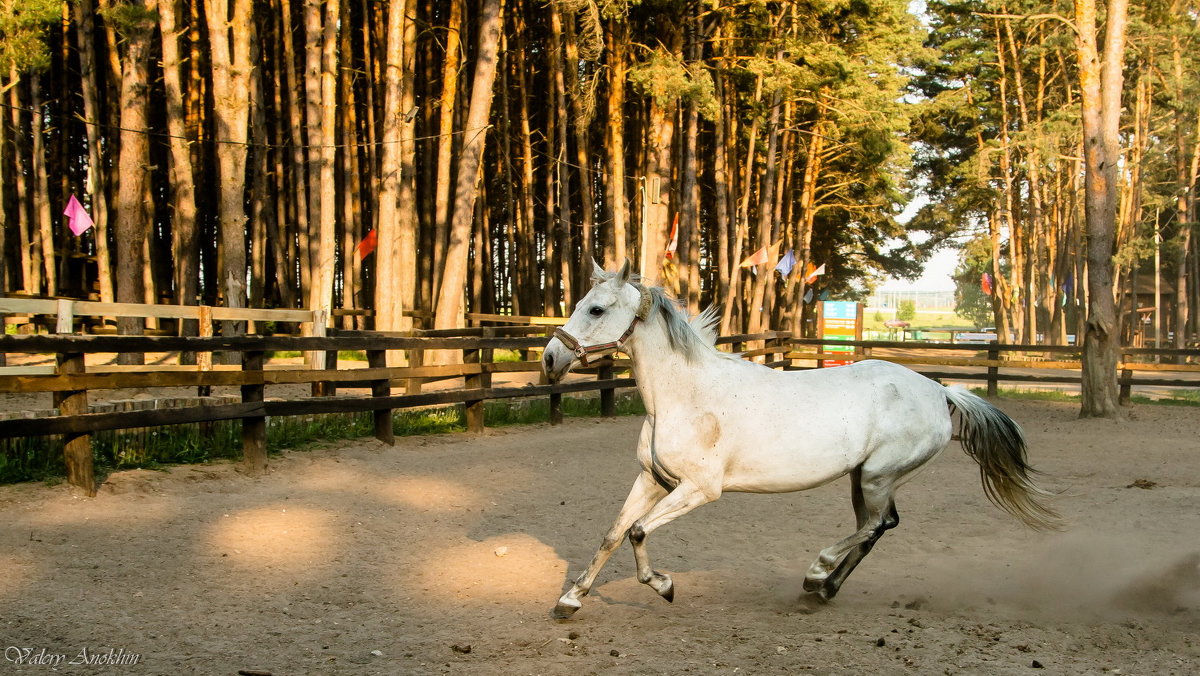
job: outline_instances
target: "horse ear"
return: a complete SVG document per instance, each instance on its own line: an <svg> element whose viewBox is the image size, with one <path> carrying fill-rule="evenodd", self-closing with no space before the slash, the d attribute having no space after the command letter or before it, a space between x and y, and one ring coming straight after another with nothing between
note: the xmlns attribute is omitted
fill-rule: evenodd
<svg viewBox="0 0 1200 676"><path fill-rule="evenodd" d="M606 272L602 266L593 257L592 260L593 265L591 277L593 284L596 284L605 278Z"/></svg>
<svg viewBox="0 0 1200 676"><path fill-rule="evenodd" d="M615 287L620 288L627 284L631 275L631 264L630 260L626 258L621 268L613 279L613 283Z"/></svg>

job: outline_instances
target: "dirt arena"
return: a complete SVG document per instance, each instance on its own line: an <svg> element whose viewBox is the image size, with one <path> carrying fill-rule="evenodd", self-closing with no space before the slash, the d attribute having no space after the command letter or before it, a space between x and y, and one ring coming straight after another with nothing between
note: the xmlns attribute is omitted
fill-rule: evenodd
<svg viewBox="0 0 1200 676"><path fill-rule="evenodd" d="M630 549L619 550L575 619L559 623L548 616L566 580L588 561L637 472L633 450L639 419L574 420L561 427L535 426L464 435L402 439L391 449L369 439L275 457L270 475L248 479L229 463L114 474L94 500L79 498L64 486L0 486L0 672L39 673L235 674L240 670L275 674L607 674L688 673L947 674L1200 674L1200 413L1196 408L1138 407L1125 423L1077 420L1075 405L1000 401L1031 437L1031 456L1070 524L1063 533L1032 533L985 501L974 464L954 444L897 494L902 525L884 537L831 605L815 606L798 600L802 575L818 550L850 532L852 518L846 480L806 493L773 496L729 495L667 526L648 540L655 567L673 574L678 593L672 606L634 580Z"/></svg>

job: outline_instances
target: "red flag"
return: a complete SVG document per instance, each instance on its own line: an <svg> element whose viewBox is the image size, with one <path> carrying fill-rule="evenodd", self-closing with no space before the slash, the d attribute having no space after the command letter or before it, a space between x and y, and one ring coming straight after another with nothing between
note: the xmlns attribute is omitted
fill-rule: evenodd
<svg viewBox="0 0 1200 676"><path fill-rule="evenodd" d="M992 279L989 273L984 272L981 277L981 289L985 295L992 295L993 290Z"/></svg>
<svg viewBox="0 0 1200 676"><path fill-rule="evenodd" d="M672 259L677 250L678 240L678 231L679 215L677 212L674 216L670 239L665 252L665 257L668 259Z"/></svg>
<svg viewBox="0 0 1200 676"><path fill-rule="evenodd" d="M377 244L377 237L376 232L373 228L363 238L356 247L356 252L360 261L375 251Z"/></svg>

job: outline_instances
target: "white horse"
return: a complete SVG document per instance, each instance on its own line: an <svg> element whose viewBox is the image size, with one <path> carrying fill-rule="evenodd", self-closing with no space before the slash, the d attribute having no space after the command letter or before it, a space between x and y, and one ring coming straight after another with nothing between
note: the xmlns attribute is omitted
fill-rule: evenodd
<svg viewBox="0 0 1200 676"><path fill-rule="evenodd" d="M595 266L592 288L544 350L542 365L551 382L559 380L576 365L619 350L629 354L647 413L636 451L642 468L618 516L589 565L560 598L553 614L563 620L578 610L604 564L628 534L635 556L638 579L672 602L675 588L669 575L651 569L646 548L646 537L662 526L729 491L775 493L807 490L849 474L858 530L822 551L806 573L804 589L828 601L884 532L899 524L893 497L896 489L951 441L953 409L961 413L960 436L964 450L979 464L985 493L993 503L1035 528L1053 527L1058 516L1039 501L1046 493L1032 484L1022 432L1017 423L983 399L961 388L947 388L904 367L874 359L846 367L792 372L777 371L714 349L711 310L690 322L661 289L642 286L626 264L614 274Z"/></svg>

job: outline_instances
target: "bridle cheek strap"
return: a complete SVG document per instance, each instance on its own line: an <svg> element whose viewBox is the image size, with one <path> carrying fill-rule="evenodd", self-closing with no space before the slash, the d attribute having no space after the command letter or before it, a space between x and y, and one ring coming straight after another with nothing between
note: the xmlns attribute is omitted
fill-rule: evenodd
<svg viewBox="0 0 1200 676"><path fill-rule="evenodd" d="M583 345L563 329L559 327L554 333L554 337L558 338L580 361L583 367L589 367L589 356L594 358L606 356L620 351L639 323L648 317L651 304L651 298L649 290L645 287L638 285L640 293L639 307L629 326L617 340L605 343L587 346Z"/></svg>

